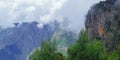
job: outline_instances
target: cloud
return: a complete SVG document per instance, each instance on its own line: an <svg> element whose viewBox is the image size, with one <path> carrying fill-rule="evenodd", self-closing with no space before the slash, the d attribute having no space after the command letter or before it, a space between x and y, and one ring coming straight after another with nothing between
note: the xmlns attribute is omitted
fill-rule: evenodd
<svg viewBox="0 0 120 60"><path fill-rule="evenodd" d="M4 26L5 27L9 27L13 26L13 23L18 22L29 22L36 21L42 24L46 24L54 20L52 20L52 19L57 11L61 9L64 4L67 0L11 0L13 1L5 0L1 0L0 3L0 15L2 15L0 18L0 25Z"/></svg>
<svg viewBox="0 0 120 60"><path fill-rule="evenodd" d="M28 13L32 13L31 12L35 11L36 8L33 6L31 6L27 8L26 9L25 11Z"/></svg>
<svg viewBox="0 0 120 60"><path fill-rule="evenodd" d="M40 22L45 23L49 23L52 19L54 17L55 13L61 9L63 5L67 0L59 0L57 1L53 0L51 4L50 3L51 6L49 8L49 13L46 14L40 17Z"/></svg>
<svg viewBox="0 0 120 60"><path fill-rule="evenodd" d="M76 31L79 32L84 26L85 15L86 15L88 10L89 10L92 5L100 1L101 0L0 0L0 25L2 25L4 27L12 27L14 26L13 23L18 22L20 23L25 22L29 22L36 21L40 23L39 27L40 26L44 26L43 25L51 22L55 20L59 22L61 22L65 19L63 18L68 18L68 19L70 22L68 26L69 27L65 29Z"/></svg>
<svg viewBox="0 0 120 60"><path fill-rule="evenodd" d="M59 18L60 16L64 18L64 17L68 19L69 20L69 24L67 28L65 27L67 30L70 30L74 32L79 33L80 29L83 29L84 27L84 25L85 17L88 11L91 7L93 5L99 2L101 0L68 0L67 3L65 3L61 10L61 12L60 10L57 14L56 12L56 17Z"/></svg>
<svg viewBox="0 0 120 60"><path fill-rule="evenodd" d="M0 2L0 8L4 8L5 7L5 3L1 1Z"/></svg>

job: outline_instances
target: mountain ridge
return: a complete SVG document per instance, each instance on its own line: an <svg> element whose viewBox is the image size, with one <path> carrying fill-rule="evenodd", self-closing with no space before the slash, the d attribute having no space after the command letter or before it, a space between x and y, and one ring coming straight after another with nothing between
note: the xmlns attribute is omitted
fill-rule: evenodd
<svg viewBox="0 0 120 60"><path fill-rule="evenodd" d="M40 46L43 41L47 41L47 40L51 39L54 33L54 32L56 29L58 25L53 22L51 24L47 24L42 27L44 28L41 28L37 27L38 22L37 24L37 22L33 22L29 23L25 22L19 25L18 24L14 27L5 29L1 29L0 32L0 49L1 47L0 52L0 59L5 60L25 60L28 54L35 48L39 46ZM52 24L55 26L50 25Z"/></svg>

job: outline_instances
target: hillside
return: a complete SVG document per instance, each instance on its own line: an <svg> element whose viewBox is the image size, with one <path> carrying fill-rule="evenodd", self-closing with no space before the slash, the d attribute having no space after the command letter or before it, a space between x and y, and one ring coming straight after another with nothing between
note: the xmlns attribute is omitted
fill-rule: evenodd
<svg viewBox="0 0 120 60"><path fill-rule="evenodd" d="M120 1L119 3L120 0L105 0L107 1L102 1L97 4L96 4L93 6L91 8L88 13L86 17L86 21L85 23L86 29L89 39L91 39L95 38L103 41L104 44L108 51L110 51L114 49L118 46L119 43L120 45L120 13L119 15L120 11L120 7L119 9L120 5Z"/></svg>

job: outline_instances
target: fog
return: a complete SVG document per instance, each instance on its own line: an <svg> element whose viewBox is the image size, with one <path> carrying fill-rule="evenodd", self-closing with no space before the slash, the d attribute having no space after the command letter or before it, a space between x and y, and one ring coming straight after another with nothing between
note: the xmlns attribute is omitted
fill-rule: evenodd
<svg viewBox="0 0 120 60"><path fill-rule="evenodd" d="M47 24L51 22L56 20L57 21L61 23L62 22L65 20L68 20L69 21L67 29L65 26L66 31L67 30L74 31L77 33L81 30L79 29L83 29L84 27L85 15L86 17L87 12L90 8L93 5L99 2L101 0L0 0L0 25L5 28L10 27L14 27L14 24L12 23L20 22L18 23L27 22L31 22L35 21L39 22L39 27L44 26L42 25ZM64 26L63 27L64 29Z"/></svg>

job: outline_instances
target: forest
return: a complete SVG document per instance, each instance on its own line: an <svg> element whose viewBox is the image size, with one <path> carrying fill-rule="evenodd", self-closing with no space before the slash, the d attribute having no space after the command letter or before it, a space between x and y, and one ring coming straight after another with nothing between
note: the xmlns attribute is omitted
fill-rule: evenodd
<svg viewBox="0 0 120 60"><path fill-rule="evenodd" d="M45 42L43 43L40 48L38 48L29 56L29 60L120 60L120 45L116 46L118 47L112 51L108 52L106 52L106 49L104 45L100 40L94 39L92 40L88 39L86 32L87 31L82 30L80 33L80 34L77 41L69 47L68 46L67 53L68 54L64 55L60 52L58 52L56 46L55 42L49 42L51 41Z"/></svg>

